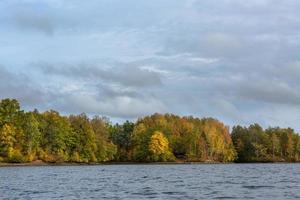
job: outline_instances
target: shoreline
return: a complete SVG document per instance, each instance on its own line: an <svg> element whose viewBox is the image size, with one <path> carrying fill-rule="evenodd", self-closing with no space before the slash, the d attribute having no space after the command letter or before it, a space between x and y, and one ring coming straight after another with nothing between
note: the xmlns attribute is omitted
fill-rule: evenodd
<svg viewBox="0 0 300 200"><path fill-rule="evenodd" d="M107 165L173 165L192 164L233 164L231 163L211 162L192 162L184 161L164 162L112 162L114 161L95 163L87 163L67 162L59 162L55 163L49 162L45 162L40 160L38 161L29 162L23 163L14 163L0 162L0 167L12 167L17 166L15 167L21 166L25 166L23 167L29 166L27 167L34 166L88 166Z"/></svg>
<svg viewBox="0 0 300 200"><path fill-rule="evenodd" d="M112 162L92 163L84 163L68 162L54 163L46 162L38 160L38 161L29 162L25 163L14 163L0 162L0 168L3 167L19 167L50 166L86 166L117 165L216 165L221 164L225 165L230 164L300 164L299 162L230 162L226 163L218 162L210 162L212 161L206 162L194 162L184 161L164 162Z"/></svg>

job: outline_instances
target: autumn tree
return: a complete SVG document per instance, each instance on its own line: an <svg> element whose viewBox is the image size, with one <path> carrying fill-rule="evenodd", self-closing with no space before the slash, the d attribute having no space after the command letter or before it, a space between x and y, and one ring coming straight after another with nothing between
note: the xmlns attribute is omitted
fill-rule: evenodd
<svg viewBox="0 0 300 200"><path fill-rule="evenodd" d="M23 155L25 156L27 161L31 161L35 159L38 155L40 150L41 134L40 130L39 129L39 123L37 119L35 117L33 113L29 112L22 115L23 120L20 122L22 129L23 134L22 135L21 141L18 142L23 146L21 146Z"/></svg>
<svg viewBox="0 0 300 200"><path fill-rule="evenodd" d="M113 160L115 157L117 149L116 145L110 140L110 136L109 129L110 123L108 119L108 118L103 117L95 116L94 117L90 122L92 127L95 134L95 142L97 147L96 150L95 154L98 162L107 161Z"/></svg>
<svg viewBox="0 0 300 200"><path fill-rule="evenodd" d="M52 111L47 111L42 114L39 123L39 129L41 133L41 147L43 151L40 156L43 160L50 162L60 162L68 159L67 146L67 142L66 140L71 132L71 127L69 121L67 117L63 117L56 111L50 110Z"/></svg>
<svg viewBox="0 0 300 200"><path fill-rule="evenodd" d="M69 118L71 124L72 132L72 137L75 141L74 146L71 147L72 151L72 161L81 162L96 162L97 160L95 153L97 148L96 139L95 133L91 124L88 118L85 114L81 114L79 115L71 115Z"/></svg>
<svg viewBox="0 0 300 200"><path fill-rule="evenodd" d="M134 154L136 159L140 160L144 160L149 157L149 149L143 147L148 145L152 135L156 131L162 132L167 139L168 139L170 148L177 159L181 159L191 161L206 161L208 160L224 162L230 162L235 159L236 153L231 140L228 128L218 121L214 119L202 119L190 117L181 117L170 114L160 115L162 114L155 114L138 120L138 121L134 129L133 137L134 145Z"/></svg>
<svg viewBox="0 0 300 200"><path fill-rule="evenodd" d="M209 161L216 162L276 162L281 161L296 162L300 161L300 137L292 128L281 128L277 127L264 129L258 124L253 124L247 127L237 126L233 127L230 135L228 127L218 120L211 118L198 118L190 116L182 117L171 114L155 114L138 119L136 123L127 121L122 124L112 124L108 118L97 116L90 118L85 114L65 116L56 111L51 110L41 113L37 110L26 112L21 109L18 101L14 99L5 99L0 101L0 162L27 162L39 159L49 162L85 162L132 161L149 162L178 160L187 161L205 162Z"/></svg>
<svg viewBox="0 0 300 200"><path fill-rule="evenodd" d="M175 158L171 151L170 151L168 139L163 135L163 133L157 131L153 133L153 134L151 137L148 148L149 148L150 156L150 160L153 161L171 161L175 159Z"/></svg>
<svg viewBox="0 0 300 200"><path fill-rule="evenodd" d="M1 128L0 133L0 157L3 159L8 158L6 159L10 159L12 157L14 149L15 137L15 130L13 126L11 125L6 124Z"/></svg>

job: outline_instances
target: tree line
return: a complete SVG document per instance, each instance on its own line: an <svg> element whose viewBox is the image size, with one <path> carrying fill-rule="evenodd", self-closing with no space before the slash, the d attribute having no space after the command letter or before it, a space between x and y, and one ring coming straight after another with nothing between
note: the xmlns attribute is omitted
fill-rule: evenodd
<svg viewBox="0 0 300 200"><path fill-rule="evenodd" d="M37 110L26 112L20 108L19 102L14 99L2 99L0 103L0 162L6 162L19 163L39 160L56 163L61 162L92 163L109 162L162 162L171 161L206 162L294 162L300 161L300 136L291 129L273 128L264 129L256 123L248 127L234 126L231 133L228 126L213 118L180 117L172 114L155 114L138 119L135 123L128 121L122 124L112 124L108 118L96 116L89 118L86 114L63 116L56 111L52 110L41 113Z"/></svg>

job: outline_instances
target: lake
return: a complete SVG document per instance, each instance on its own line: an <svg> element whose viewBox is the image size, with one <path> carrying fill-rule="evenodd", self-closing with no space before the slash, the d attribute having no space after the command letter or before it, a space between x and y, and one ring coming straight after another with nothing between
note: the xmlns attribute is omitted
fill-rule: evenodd
<svg viewBox="0 0 300 200"><path fill-rule="evenodd" d="M51 166L29 167L0 167L0 199L113 199L212 199L300 199L300 164L218 164L154 165L108 165L86 166Z"/></svg>

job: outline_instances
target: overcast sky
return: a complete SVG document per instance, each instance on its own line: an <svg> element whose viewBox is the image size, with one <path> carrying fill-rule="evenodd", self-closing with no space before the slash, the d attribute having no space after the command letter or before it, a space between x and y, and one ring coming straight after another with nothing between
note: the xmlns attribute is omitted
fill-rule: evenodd
<svg viewBox="0 0 300 200"><path fill-rule="evenodd" d="M37 108L41 110L55 109L65 114L85 112L90 115L98 114L111 117L113 121L132 119L157 112L162 113L169 112L182 115L192 115L200 117L215 117L229 125L241 124L246 125L257 122L265 127L272 126L291 127L299 131L300 125L300 0L176 0L87 0L0 0L0 98L18 98L26 110Z"/></svg>

